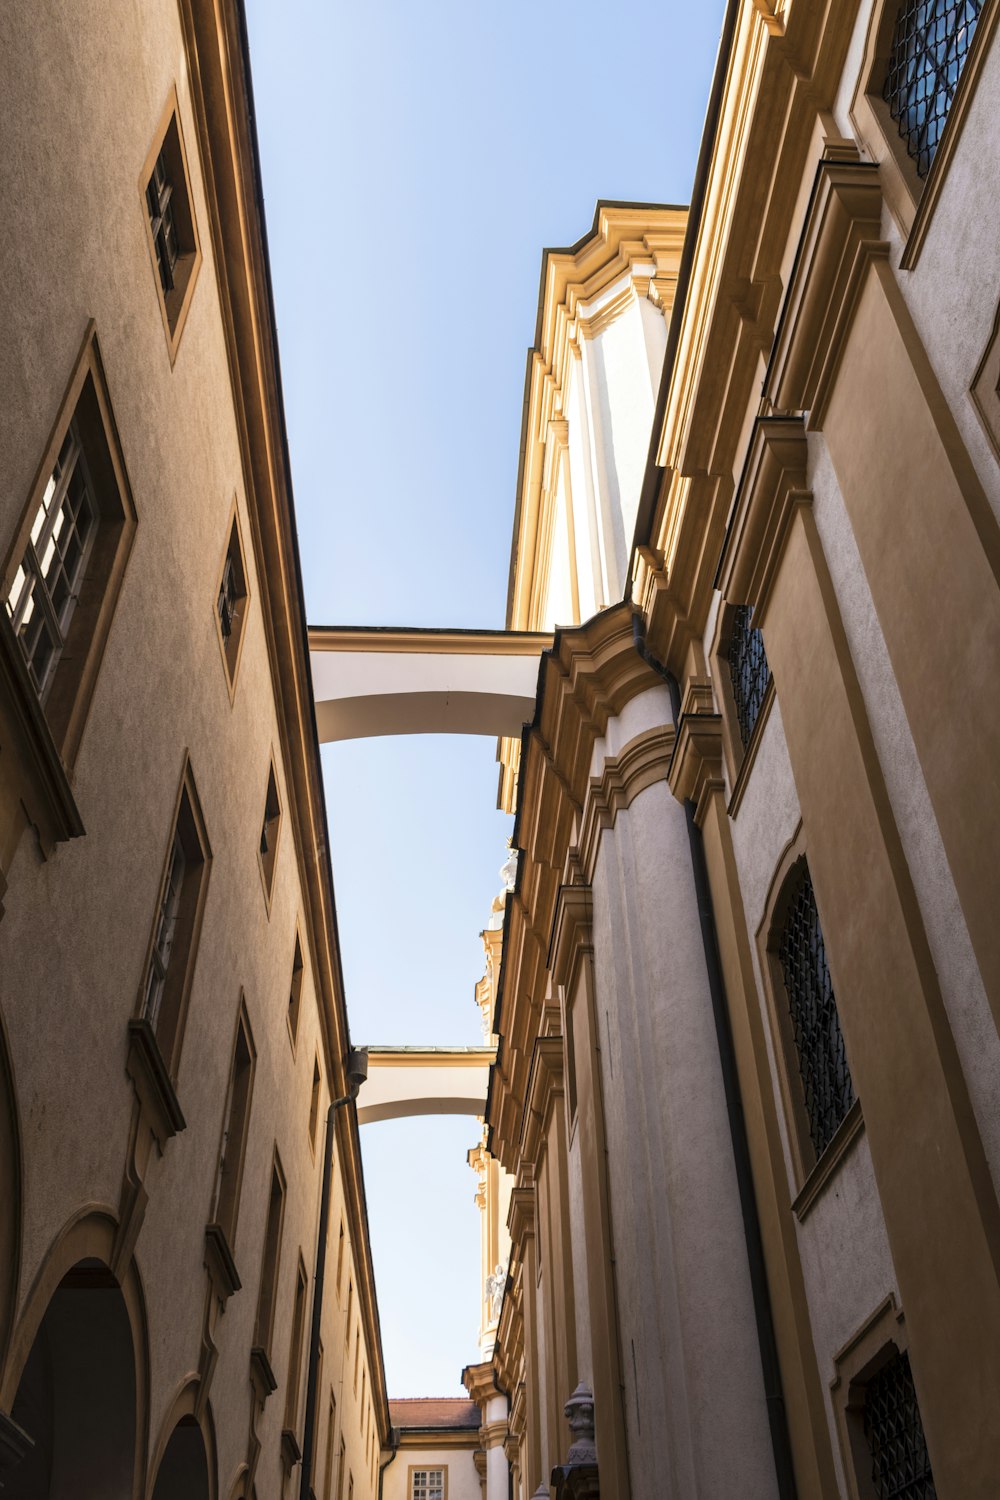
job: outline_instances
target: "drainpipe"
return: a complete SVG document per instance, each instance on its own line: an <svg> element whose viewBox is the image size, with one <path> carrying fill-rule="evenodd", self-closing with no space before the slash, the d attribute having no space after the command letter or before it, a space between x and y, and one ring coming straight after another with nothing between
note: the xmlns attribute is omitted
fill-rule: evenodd
<svg viewBox="0 0 1000 1500"><path fill-rule="evenodd" d="M361 1086L368 1076L368 1048L352 1048L347 1061L348 1093L332 1101L329 1107L326 1124L322 1188L315 1271L306 1398L306 1411L300 1479L300 1500L311 1500L312 1462L317 1414L316 1409L318 1369L332 1170L335 1116L338 1108L355 1101Z"/></svg>
<svg viewBox="0 0 1000 1500"><path fill-rule="evenodd" d="M383 1480L384 1472L396 1458L398 1453L400 1437L399 1429L390 1428L390 1437L391 1451L389 1456L384 1463L379 1465L378 1476L377 1500L383 1500Z"/></svg>
<svg viewBox="0 0 1000 1500"><path fill-rule="evenodd" d="M798 1500L756 1198L728 1009L726 1001L702 833L696 822L694 803L684 800L693 880L698 908L740 1202L770 1434L779 1500ZM680 690L675 676L647 650L639 615L632 617L637 654L659 674L668 687L675 730L679 728L681 716Z"/></svg>

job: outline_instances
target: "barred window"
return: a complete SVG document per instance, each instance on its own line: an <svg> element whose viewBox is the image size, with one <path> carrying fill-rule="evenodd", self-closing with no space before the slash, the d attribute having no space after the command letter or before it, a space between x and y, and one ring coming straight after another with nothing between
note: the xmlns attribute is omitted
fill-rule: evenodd
<svg viewBox="0 0 1000 1500"><path fill-rule="evenodd" d="M28 540L4 600L40 700L46 702L66 641L90 551L97 529L97 507L76 421L70 423L55 464L47 480L30 529Z"/></svg>
<svg viewBox="0 0 1000 1500"><path fill-rule="evenodd" d="M954 94L971 47L983 0L903 0L896 20L883 96L920 178L927 175L943 133Z"/></svg>
<svg viewBox="0 0 1000 1500"><path fill-rule="evenodd" d="M804 860L792 875L793 886L781 932L777 952L786 989L810 1135L817 1158L822 1155L854 1101L855 1095L842 1035L811 878Z"/></svg>
<svg viewBox="0 0 1000 1500"><path fill-rule="evenodd" d="M762 632L751 624L752 607L743 605L735 609L733 615L728 657L734 699L742 744L745 749L749 742L761 710L771 675L764 647Z"/></svg>
<svg viewBox="0 0 1000 1500"><path fill-rule="evenodd" d="M872 1481L878 1500L937 1500L908 1355L898 1352L865 1384L863 1413L864 1430L871 1458Z"/></svg>
<svg viewBox="0 0 1000 1500"><path fill-rule="evenodd" d="M412 1471L411 1500L444 1500L445 1490L445 1469L416 1469Z"/></svg>
<svg viewBox="0 0 1000 1500"><path fill-rule="evenodd" d="M219 636L227 676L231 691L235 683L246 614L248 590L238 519L234 511L217 592L216 613Z"/></svg>
<svg viewBox="0 0 1000 1500"><path fill-rule="evenodd" d="M147 237L170 354L173 359L180 336L201 258L185 151L180 127L176 94L172 92L140 176L140 188L145 212Z"/></svg>

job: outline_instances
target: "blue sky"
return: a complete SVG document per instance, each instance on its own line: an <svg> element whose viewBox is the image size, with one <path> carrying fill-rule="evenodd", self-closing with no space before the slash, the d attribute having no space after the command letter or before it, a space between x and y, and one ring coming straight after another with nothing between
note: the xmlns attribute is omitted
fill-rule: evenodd
<svg viewBox="0 0 1000 1500"><path fill-rule="evenodd" d="M542 249L572 243L590 228L597 198L684 203L689 199L724 0L598 6L589 0L512 0L507 5L407 0L247 0L268 232L307 607L313 624L503 625L526 353L534 335ZM480 1037L472 990L483 969L478 933L487 920L511 826L495 809L495 742L486 738L412 737L327 747L322 751L351 1031L355 1041L477 1044ZM478 1129L472 1119L397 1121L362 1128L362 1142L388 1381L393 1395L460 1393L460 1368L476 1358L479 1248L474 1178L464 1159Z"/></svg>

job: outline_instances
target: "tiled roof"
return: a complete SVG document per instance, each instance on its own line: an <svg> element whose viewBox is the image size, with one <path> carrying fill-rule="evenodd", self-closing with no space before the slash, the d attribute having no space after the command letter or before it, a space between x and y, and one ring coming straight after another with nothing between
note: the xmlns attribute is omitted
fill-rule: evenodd
<svg viewBox="0 0 1000 1500"><path fill-rule="evenodd" d="M391 1422L394 1427L422 1429L477 1429L480 1424L480 1413L476 1403L466 1398L450 1398L419 1397L415 1398L390 1399L389 1404Z"/></svg>

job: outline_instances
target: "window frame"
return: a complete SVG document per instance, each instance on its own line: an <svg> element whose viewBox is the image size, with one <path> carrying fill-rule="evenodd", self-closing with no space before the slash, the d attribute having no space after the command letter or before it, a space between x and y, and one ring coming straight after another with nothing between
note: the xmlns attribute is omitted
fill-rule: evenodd
<svg viewBox="0 0 1000 1500"><path fill-rule="evenodd" d="M94 320L90 320L2 566L3 611L31 539L31 531L71 425L75 425L98 516L81 569L78 596L66 624L64 648L43 693L39 693L19 640L16 645L51 739L52 750L70 775L75 767L138 523L138 517L113 410ZM7 621L16 642L17 638L8 612Z"/></svg>
<svg viewBox="0 0 1000 1500"><path fill-rule="evenodd" d="M302 995L305 969L303 956L300 925L296 922L295 930L288 1004L286 1012L286 1021L293 1058L296 1054L298 1030L301 1016Z"/></svg>
<svg viewBox="0 0 1000 1500"><path fill-rule="evenodd" d="M186 751L181 776L174 802L169 835L137 997L135 1019L147 1027L161 1057L171 1084L176 1086L209 883L212 855L189 755ZM189 841L185 850L186 862L179 900L185 909L175 919L185 921L187 929L184 935L186 950L179 960L175 958L176 932L172 937L163 986L154 1018L148 1016L148 985L176 844L185 838ZM160 1027L165 1013L171 1016L168 1032ZM164 1010L165 1001L169 1001L169 1011Z"/></svg>
<svg viewBox="0 0 1000 1500"><path fill-rule="evenodd" d="M722 740L729 786L728 815L735 819L741 805L776 696L773 672L769 670L769 680L749 739L744 746L739 724L739 717L732 683L729 656L734 620L740 603L721 598L710 653L712 677L717 702L720 707L723 731Z"/></svg>
<svg viewBox="0 0 1000 1500"><path fill-rule="evenodd" d="M192 183L176 84L172 84L138 180L139 195L146 240L171 368L173 368L189 312L203 257L194 206ZM175 173L179 168L179 177L171 183L173 193L172 206L180 237L185 242L175 264L174 285L169 293L164 292L147 193L158 161L165 150L170 152Z"/></svg>
<svg viewBox="0 0 1000 1500"><path fill-rule="evenodd" d="M831 1400L834 1408L836 1428L850 1500L878 1500L871 1476L871 1454L864 1428L864 1396L867 1383L897 1354L910 1356L905 1318L894 1293L889 1293L867 1317L833 1357L835 1374L830 1383Z"/></svg>
<svg viewBox="0 0 1000 1500"><path fill-rule="evenodd" d="M763 914L756 936L767 1018L771 1034L778 1089L790 1152L791 1207L801 1223L834 1176L864 1128L862 1105L857 1095L827 1145L818 1157L813 1144L800 1074L798 1052L778 948L798 866L808 862L805 834L801 822L783 851L772 878ZM826 935L824 940L835 996L837 986Z"/></svg>
<svg viewBox="0 0 1000 1500"><path fill-rule="evenodd" d="M440 1472L442 1476L442 1495L441 1500L448 1500L448 1491L449 1481L448 1464L434 1463L435 1464L422 1463L408 1465L406 1500L414 1500L414 1493L415 1475L422 1473L435 1473ZM425 1500L424 1496L419 1500Z"/></svg>
<svg viewBox="0 0 1000 1500"><path fill-rule="evenodd" d="M251 597L250 580L239 509L238 498L234 495L227 522L225 542L213 600L213 613L230 703L234 704L239 671L245 640ZM234 542L238 558L239 571L242 577L242 592L237 593L239 608L237 616L238 628L231 629L228 639L223 628L219 604Z"/></svg>
<svg viewBox="0 0 1000 1500"><path fill-rule="evenodd" d="M211 1222L223 1232L230 1255L234 1255L250 1125L257 1055L245 994L241 989L236 1028L231 1051L231 1060L220 1141ZM235 1165L227 1186L226 1170L227 1158L232 1166L233 1109L236 1102L237 1062L241 1039L245 1044L248 1061L246 1085L239 1128L239 1139L236 1143ZM230 1200L224 1202L224 1191Z"/></svg>
<svg viewBox="0 0 1000 1500"><path fill-rule="evenodd" d="M276 1145L272 1154L270 1179L267 1193L263 1240L252 1339L251 1355L263 1356L269 1373L281 1262L285 1211L287 1206L287 1182ZM271 1214L277 1185L279 1206L274 1221ZM271 1229L274 1222L273 1255L271 1251Z"/></svg>
<svg viewBox="0 0 1000 1500"><path fill-rule="evenodd" d="M1000 0L985 0L965 66L960 76L936 153L926 176L921 179L882 94L901 0L877 0L869 19L862 60L848 114L860 143L879 166L879 174L885 200L905 240L899 269L910 270L916 265L974 95L1000 11Z"/></svg>
<svg viewBox="0 0 1000 1500"><path fill-rule="evenodd" d="M268 777L265 786L264 813L262 818L257 851L258 864L267 912L270 917L277 865L277 859L283 815L283 807L279 788L275 757L272 749L269 759ZM272 793L274 811L269 817L269 809L272 805ZM270 836L265 850L265 837L270 831Z"/></svg>

